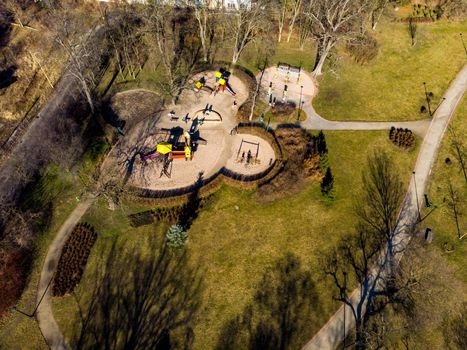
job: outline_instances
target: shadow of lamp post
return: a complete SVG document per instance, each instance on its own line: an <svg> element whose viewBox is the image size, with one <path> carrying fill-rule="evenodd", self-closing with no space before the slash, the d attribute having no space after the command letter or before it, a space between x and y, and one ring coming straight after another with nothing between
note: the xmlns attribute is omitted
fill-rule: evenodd
<svg viewBox="0 0 467 350"><path fill-rule="evenodd" d="M461 32L460 35L461 39L464 49L466 56L467 54L467 48L463 39L463 36Z"/></svg>
<svg viewBox="0 0 467 350"><path fill-rule="evenodd" d="M430 101L430 97L426 87L426 82L423 82L425 94L426 99L428 107L428 111L431 118L432 115Z"/></svg>
<svg viewBox="0 0 467 350"><path fill-rule="evenodd" d="M300 117L302 105L302 96L303 86L304 85L300 86L300 94L298 110L297 121L298 122L300 121Z"/></svg>
<svg viewBox="0 0 467 350"><path fill-rule="evenodd" d="M16 313L17 312L31 318L33 318L37 312L38 308L43 300L51 284L54 277L53 275L52 278L50 280L39 301L34 309L32 314L29 314L17 308L17 306L14 306L10 308L10 310L12 313Z"/></svg>

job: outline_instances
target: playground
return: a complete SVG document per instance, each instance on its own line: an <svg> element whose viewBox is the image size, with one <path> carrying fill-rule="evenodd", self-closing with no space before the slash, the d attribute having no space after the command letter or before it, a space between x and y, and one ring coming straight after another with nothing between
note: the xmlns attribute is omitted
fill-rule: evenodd
<svg viewBox="0 0 467 350"><path fill-rule="evenodd" d="M265 94L265 98L270 107L278 105L291 103L298 108L301 103L302 107L305 101L310 102L313 97L316 93L316 87L314 82L310 75L300 67L291 65L284 63L278 63L277 65L265 69L261 78L261 73L259 73L257 77L258 81L261 80L261 89Z"/></svg>
<svg viewBox="0 0 467 350"><path fill-rule="evenodd" d="M236 115L238 107L245 102L249 94L247 85L239 78L222 68L217 71L208 71L197 74L190 79L188 88L183 91L177 105L173 104L159 110L152 107L150 112L141 111L141 106L152 106L148 99L153 99L157 96L150 93L142 94L140 90L131 90L115 95L112 100L110 108L114 113L115 125L123 125L123 129L118 129L121 136L105 162L105 167L116 170L127 184L137 187L158 190L182 188L191 185L201 178L207 178L219 172L222 168L240 175L255 175L267 170L273 163L276 158L274 151L269 142L260 137L247 134L237 134L234 130L237 124ZM139 106L134 114L128 107L122 114L122 99L125 99L125 106L130 107L131 94L136 96L133 102ZM109 171L109 176L114 176L116 171Z"/></svg>

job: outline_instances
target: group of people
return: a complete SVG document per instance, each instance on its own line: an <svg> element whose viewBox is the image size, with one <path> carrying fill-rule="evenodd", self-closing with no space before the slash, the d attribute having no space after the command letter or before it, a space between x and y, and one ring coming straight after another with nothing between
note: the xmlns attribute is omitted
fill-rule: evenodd
<svg viewBox="0 0 467 350"><path fill-rule="evenodd" d="M251 150L248 150L247 154L246 155L246 163L247 165L251 163L253 158ZM243 151L242 154L240 161L240 163L244 163L245 161L245 151Z"/></svg>

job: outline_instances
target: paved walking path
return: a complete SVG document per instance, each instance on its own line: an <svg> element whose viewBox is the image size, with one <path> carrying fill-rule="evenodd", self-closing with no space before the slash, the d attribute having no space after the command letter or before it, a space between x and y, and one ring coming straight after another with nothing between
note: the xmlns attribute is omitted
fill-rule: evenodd
<svg viewBox="0 0 467 350"><path fill-rule="evenodd" d="M307 114L308 118L300 124L304 129L323 130L384 130L389 129L393 126L397 128L407 128L411 130L420 137L424 137L432 120L430 119L417 121L397 122L374 122L358 121L354 122L348 121L330 121L325 119L318 115L311 104L308 102L304 104L303 109Z"/></svg>
<svg viewBox="0 0 467 350"><path fill-rule="evenodd" d="M419 153L415 167L415 174L410 183L403 205L399 219L397 231L398 232L394 239L394 245L400 253L395 256L399 261L403 253L403 248L407 245L411 238L406 229L415 223L418 217L418 206L422 204L423 198L432 167L436 160L440 145L444 134L455 109L467 88L467 65L465 65L450 86L444 97L446 98L434 115L433 119L428 129ZM343 339L344 327L344 309L347 316L345 322L345 329L350 330L356 325L349 306L344 307L342 306L317 333L301 350L331 350L337 348ZM353 291L351 298L352 302L355 306L359 298L359 288ZM384 269L377 262L374 274Z"/></svg>
<svg viewBox="0 0 467 350"><path fill-rule="evenodd" d="M57 324L54 318L50 303L51 287L50 283L56 270L63 246L72 230L92 204L96 198L88 197L78 204L74 210L60 228L56 236L50 246L44 262L37 293L37 303L44 296L37 310L37 318L39 326L49 346L53 350L67 350L69 349Z"/></svg>

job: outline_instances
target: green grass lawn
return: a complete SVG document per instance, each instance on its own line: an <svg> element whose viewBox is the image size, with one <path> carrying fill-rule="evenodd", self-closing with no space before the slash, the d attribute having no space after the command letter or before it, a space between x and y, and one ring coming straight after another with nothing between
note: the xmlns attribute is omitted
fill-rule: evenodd
<svg viewBox="0 0 467 350"><path fill-rule="evenodd" d="M355 222L353 214L353 200L360 190L362 170L366 167L366 159L373 149L380 147L389 151L399 165L401 175L407 185L419 147L409 152L401 151L390 143L386 131L364 132L326 132L330 162L335 178L336 200L330 205L322 199L318 182L309 182L298 195L266 204L258 202L255 191L244 191L225 186L208 201L189 231L189 240L187 246L192 264L201 268L204 286L201 298L201 305L196 317L194 332L195 336L194 349L214 349L219 339L219 333L225 329L227 323L243 313L247 305L255 302L253 296L258 292L259 284L267 270L271 268L288 253L292 253L301 263L302 268L311 273L317 299L302 332L294 338L294 344L301 345L319 329L338 306L332 299L332 287L319 270L319 262L324 253L352 229ZM92 252L86 271L92 271L101 257L101 249L112 236L129 240L136 249L145 249L141 243L147 235L163 235L168 225L159 223L132 229L125 218L128 214L141 211L143 207L127 204L113 212L107 211L105 201L99 201L82 220L94 224L100 236ZM70 337L75 326L76 302L73 297L54 298L53 306L55 317L66 335ZM94 282L89 274L86 274L76 293L83 296L91 289Z"/></svg>
<svg viewBox="0 0 467 350"><path fill-rule="evenodd" d="M443 199L449 197L447 189L448 181L450 181L460 197L464 202L461 207L463 214L459 221L462 234L467 233L467 186L463 174L459 169L458 164L451 150L449 132L446 132L438 157L436 164L433 170L428 192L430 200L435 204L439 206L426 220L425 226L433 228L434 236L434 245L439 248L444 252L443 254L455 269L458 277L465 284L467 284L467 272L465 268L465 264L467 253L467 237L461 240L457 239L457 231L454 219L450 215L447 206L443 203ZM464 96L455 113L451 121L451 125L457 133L463 133L464 146L466 141L467 119L467 97ZM451 165L446 165L445 158L449 158L453 161ZM427 214L430 209L423 209L423 213Z"/></svg>
<svg viewBox="0 0 467 350"><path fill-rule="evenodd" d="M337 120L367 120L392 121L424 119L429 113L420 113L421 106L425 101L423 82L426 82L428 90L434 93L434 107L436 105L457 73L466 62L466 56L458 33L467 31L467 22L453 22L441 21L433 23L419 24L417 28L417 44L412 48L406 24L386 20L379 24L374 34L379 44L379 54L372 62L362 65L358 64L350 57L343 53L336 76L327 71L319 80L319 92L314 101L315 110L326 119Z"/></svg>

